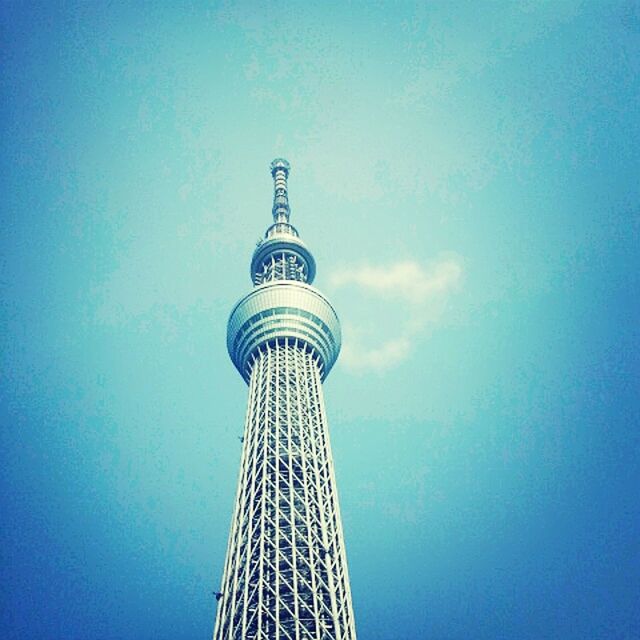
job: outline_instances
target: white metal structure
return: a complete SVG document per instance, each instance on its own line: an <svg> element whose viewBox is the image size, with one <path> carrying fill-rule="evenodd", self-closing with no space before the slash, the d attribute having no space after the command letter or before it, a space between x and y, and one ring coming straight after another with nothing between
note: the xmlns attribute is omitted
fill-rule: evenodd
<svg viewBox="0 0 640 640"><path fill-rule="evenodd" d="M230 357L249 386L249 400L244 435L239 483L217 613L213 640L355 640L356 636L337 493L321 384L336 360L340 349L340 325L335 311L323 295L311 286L315 273L315 260L289 222L287 180L290 168L287 160L275 159L270 166L275 186L273 212L274 222L254 252L250 274L256 287L235 306L229 319L227 340Z"/></svg>

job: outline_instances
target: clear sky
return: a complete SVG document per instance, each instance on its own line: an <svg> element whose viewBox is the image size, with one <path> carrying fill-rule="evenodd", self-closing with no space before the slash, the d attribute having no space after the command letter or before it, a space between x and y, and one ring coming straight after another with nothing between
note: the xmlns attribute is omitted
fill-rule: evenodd
<svg viewBox="0 0 640 640"><path fill-rule="evenodd" d="M289 159L292 218L319 263L316 284L331 298L344 324L344 353L324 385L360 640L630 639L640 637L639 379L640 11L636 2L555 2L222 3L4 2L0 8L1 250L0 610L2 638L21 640L197 640L211 635L235 491L247 390L226 354L225 333L229 309L250 288L249 261L255 242L269 224L272 193L268 164L276 155Z"/></svg>

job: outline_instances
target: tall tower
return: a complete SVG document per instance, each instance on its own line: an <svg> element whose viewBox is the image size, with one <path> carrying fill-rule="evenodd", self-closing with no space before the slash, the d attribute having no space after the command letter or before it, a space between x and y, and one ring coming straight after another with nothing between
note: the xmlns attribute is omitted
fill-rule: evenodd
<svg viewBox="0 0 640 640"><path fill-rule="evenodd" d="M274 184L273 221L254 252L250 267L254 289L240 300L233 309L228 322L227 345L231 360L250 387L238 488L214 632L214 640L355 640L356 636L338 500L321 384L337 359L341 342L340 322L332 306L320 292L311 286L315 275L315 260L290 222L287 183L290 166L283 158L270 163Z"/></svg>

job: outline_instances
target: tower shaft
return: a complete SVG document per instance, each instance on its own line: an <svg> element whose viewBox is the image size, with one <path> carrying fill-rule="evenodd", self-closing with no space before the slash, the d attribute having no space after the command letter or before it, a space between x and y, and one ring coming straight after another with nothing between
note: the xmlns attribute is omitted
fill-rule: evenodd
<svg viewBox="0 0 640 640"><path fill-rule="evenodd" d="M294 340L262 347L256 355L251 370L248 407L236 506L232 525L214 640L240 639L352 640L355 636L345 553L322 391L318 358L306 345Z"/></svg>

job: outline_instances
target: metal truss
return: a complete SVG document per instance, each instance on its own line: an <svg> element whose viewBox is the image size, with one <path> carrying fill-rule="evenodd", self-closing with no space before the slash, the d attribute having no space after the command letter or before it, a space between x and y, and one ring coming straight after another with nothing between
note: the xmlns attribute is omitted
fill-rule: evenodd
<svg viewBox="0 0 640 640"><path fill-rule="evenodd" d="M254 277L254 283L257 285L273 281L281 280L305 282L307 281L306 267L302 260L294 253L288 254L282 250L282 252L270 255L269 260L264 262L261 266L261 270Z"/></svg>
<svg viewBox="0 0 640 640"><path fill-rule="evenodd" d="M321 384L322 361L313 348L298 340L284 338L263 344L253 353L249 386L249 401L245 427L240 475L213 640L355 640L355 630L342 529Z"/></svg>

